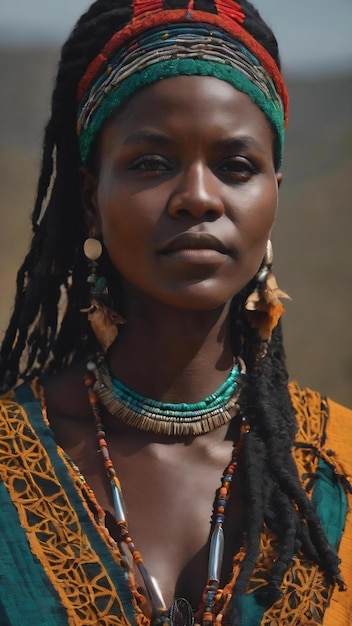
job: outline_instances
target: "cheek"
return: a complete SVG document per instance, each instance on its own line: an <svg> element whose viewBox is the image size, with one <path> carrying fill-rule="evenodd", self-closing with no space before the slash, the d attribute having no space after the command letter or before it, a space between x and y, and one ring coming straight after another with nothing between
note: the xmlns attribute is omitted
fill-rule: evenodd
<svg viewBox="0 0 352 626"><path fill-rule="evenodd" d="M111 187L102 186L98 193L98 206L100 217L102 237L110 258L117 269L122 270L125 266L137 261L139 256L146 250L148 242L151 238L157 217L150 198L145 194L128 192L122 183Z"/></svg>
<svg viewBox="0 0 352 626"><path fill-rule="evenodd" d="M262 180L257 179L256 184L249 184L241 189L235 190L232 198L233 212L233 220L248 244L258 241L259 242L264 238L266 239L272 228L276 214L278 202L278 189L276 179Z"/></svg>
<svg viewBox="0 0 352 626"><path fill-rule="evenodd" d="M98 191L97 201L101 227L101 232L104 244L112 261L115 266L119 258L120 254L125 252L121 249L128 238L129 226L128 212L126 206L123 190L114 185L109 185L104 183L99 186Z"/></svg>
<svg viewBox="0 0 352 626"><path fill-rule="evenodd" d="M241 200L237 205L241 208L236 211L234 220L239 233L240 249L239 251L243 269L248 281L256 274L262 262L265 253L267 241L269 239L276 215L278 200L278 190L276 181L266 181L265 184L248 186L242 195Z"/></svg>
<svg viewBox="0 0 352 626"><path fill-rule="evenodd" d="M264 236L266 240L272 228L275 220L278 203L278 195L276 186L271 185L265 189L255 198L253 210L248 212L250 216L252 212L251 231L254 237L260 239Z"/></svg>

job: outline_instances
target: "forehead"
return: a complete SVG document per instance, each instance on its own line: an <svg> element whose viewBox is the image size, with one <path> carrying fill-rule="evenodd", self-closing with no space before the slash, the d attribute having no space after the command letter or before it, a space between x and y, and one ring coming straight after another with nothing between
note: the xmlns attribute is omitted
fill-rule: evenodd
<svg viewBox="0 0 352 626"><path fill-rule="evenodd" d="M272 147L273 133L270 123L263 112L251 100L247 95L226 82L213 77L203 76L180 76L166 79L140 89L117 111L113 114L105 125L102 133L103 137L114 129L115 133L122 139L140 128L156 128L164 132L173 134L181 139L184 135L187 139L196 134L206 135L217 134L224 138L228 135L236 132L254 137Z"/></svg>

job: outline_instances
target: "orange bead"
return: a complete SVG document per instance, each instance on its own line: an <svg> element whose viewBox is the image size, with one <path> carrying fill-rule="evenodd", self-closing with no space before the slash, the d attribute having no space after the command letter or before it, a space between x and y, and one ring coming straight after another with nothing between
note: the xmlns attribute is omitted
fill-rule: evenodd
<svg viewBox="0 0 352 626"><path fill-rule="evenodd" d="M98 399L97 400L97 396L93 390L89 388L88 390L88 394L90 402L91 403L96 404Z"/></svg>
<svg viewBox="0 0 352 626"><path fill-rule="evenodd" d="M141 556L140 552L135 550L132 555L134 560L134 561L137 565L142 563L143 561L142 557Z"/></svg>

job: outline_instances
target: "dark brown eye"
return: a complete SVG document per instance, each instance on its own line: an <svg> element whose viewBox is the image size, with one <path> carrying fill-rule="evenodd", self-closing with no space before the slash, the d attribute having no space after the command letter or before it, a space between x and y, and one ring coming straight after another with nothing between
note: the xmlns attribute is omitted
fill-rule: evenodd
<svg viewBox="0 0 352 626"><path fill-rule="evenodd" d="M144 155L134 160L129 167L130 170L153 171L170 171L171 167L170 163L166 159L160 155Z"/></svg>
<svg viewBox="0 0 352 626"><path fill-rule="evenodd" d="M244 182L248 180L257 173L257 170L251 161L243 157L235 156L223 160L219 166L218 170L220 176L230 178L234 182Z"/></svg>

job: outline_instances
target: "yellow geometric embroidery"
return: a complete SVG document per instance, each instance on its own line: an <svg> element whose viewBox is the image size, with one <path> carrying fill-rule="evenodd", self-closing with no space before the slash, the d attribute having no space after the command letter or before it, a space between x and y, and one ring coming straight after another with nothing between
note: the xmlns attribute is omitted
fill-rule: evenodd
<svg viewBox="0 0 352 626"><path fill-rule="evenodd" d="M327 580L325 575L315 563L306 559L296 556L286 573L281 586L282 596L265 614L262 621L262 626L304 626L313 625L317 626L323 624L324 614L334 588ZM302 485L308 490L308 496L311 497L313 484L311 479L316 473L324 442L326 424L328 416L326 403L319 394L308 390L303 391L296 385L290 384L291 399L298 423L298 431L296 437L297 446L293 452ZM264 554L268 552L268 548L263 541Z"/></svg>
<svg viewBox="0 0 352 626"><path fill-rule="evenodd" d="M117 594L113 583L86 535L82 530L77 514L57 478L49 457L36 435L22 407L9 396L0 405L0 475L17 509L21 524L26 531L30 548L40 561L49 579L59 595L62 604L66 609L70 626L129 626L120 598ZM118 564L121 558L116 553L115 559ZM82 499L83 506L87 507Z"/></svg>

